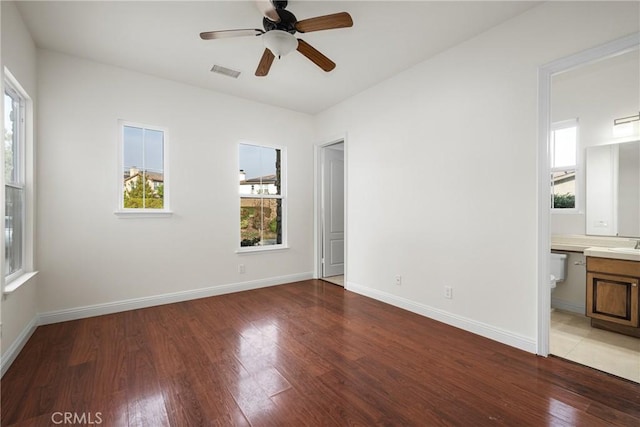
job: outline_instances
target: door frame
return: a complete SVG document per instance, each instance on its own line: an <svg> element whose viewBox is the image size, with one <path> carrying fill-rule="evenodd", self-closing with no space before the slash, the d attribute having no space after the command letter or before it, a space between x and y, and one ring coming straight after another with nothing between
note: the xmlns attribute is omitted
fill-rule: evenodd
<svg viewBox="0 0 640 427"><path fill-rule="evenodd" d="M330 140L314 145L314 271L313 278L318 279L323 277L322 261L323 249L323 222L324 218L323 214L322 185L323 158L322 154L324 150L333 145L340 143L344 143L344 275L345 279L344 284L345 289L347 288L348 268L348 206L347 202L348 198L348 153L347 134L331 139Z"/></svg>
<svg viewBox="0 0 640 427"><path fill-rule="evenodd" d="M603 59L626 53L636 49L640 46L640 33L634 33L629 35L595 47L554 61L540 67L538 71L538 215L538 270L538 287L537 296L538 306L537 337L536 354L547 357L549 354L550 318L551 301L549 284L550 266L550 254L551 249L549 179L550 174L549 159L549 140L551 121L551 82L552 76Z"/></svg>

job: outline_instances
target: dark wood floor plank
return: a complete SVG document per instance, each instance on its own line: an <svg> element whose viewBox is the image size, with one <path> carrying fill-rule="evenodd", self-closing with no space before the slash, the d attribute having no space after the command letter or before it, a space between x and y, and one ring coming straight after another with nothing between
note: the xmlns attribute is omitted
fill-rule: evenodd
<svg viewBox="0 0 640 427"><path fill-rule="evenodd" d="M43 334L36 331L24 348L22 352L0 382L1 388L2 403L1 407L2 419L8 423L23 419L28 419L41 414L42 401L48 399L41 397L46 394L43 390L44 377L48 377L48 373L54 370L55 361L43 364L38 361L48 358ZM24 395L31 395L32 399L26 402L22 401Z"/></svg>
<svg viewBox="0 0 640 427"><path fill-rule="evenodd" d="M293 395L304 395L304 404L296 404L296 408L287 408L286 411L300 411L309 410L324 413L324 419L322 424L306 424L309 425L343 425L366 426L375 425L375 419L368 411L364 411L346 399L343 390L330 388L322 378L331 371L325 373L318 377L306 374L302 369L297 368L297 372L293 372L293 367L289 365L280 369L283 375L299 386L271 398L276 402L282 405L291 399ZM292 381L293 377L297 381Z"/></svg>
<svg viewBox="0 0 640 427"><path fill-rule="evenodd" d="M279 413L283 414L281 425L310 426L328 426L337 425L338 421L331 418L328 412L322 407L322 403L309 399L307 394L301 394L297 389L291 388L270 398L276 404Z"/></svg>
<svg viewBox="0 0 640 427"><path fill-rule="evenodd" d="M105 397L106 400L94 402L94 407L97 407L93 413L94 418L98 412L103 423L97 425L104 425L108 422L109 425L118 426L129 426L129 408L126 389L111 394Z"/></svg>
<svg viewBox="0 0 640 427"><path fill-rule="evenodd" d="M217 334L210 334L195 317L189 317L180 328L180 358L190 367L184 373L184 381L188 383L191 390L187 391L187 395L192 395L192 404L197 406L196 410L201 416L201 425L248 425L248 421L236 403L228 389L227 384L220 368L225 363L230 363L236 366L236 373L241 369L240 364L233 356L232 352L221 353L218 345L210 345L212 340ZM183 411L184 405L169 394L165 399L170 407L178 406ZM175 422L186 423L194 423L186 418ZM187 309L193 314L193 306ZM226 358L221 355L226 354Z"/></svg>
<svg viewBox="0 0 640 427"><path fill-rule="evenodd" d="M101 323L106 320L102 317L85 318L85 321L79 323L73 343L73 347L68 362L70 366L78 365L94 361L98 353L100 345L100 341L105 338L101 335Z"/></svg>
<svg viewBox="0 0 640 427"><path fill-rule="evenodd" d="M454 424L459 423L463 425L473 424L486 420L497 421L500 411L496 411L495 402L491 400L487 403L483 400L471 398L466 391L456 385L457 378L455 370L442 366L434 368L435 372L408 369L406 364L401 367L395 366L393 358L381 359L374 357L361 359L358 363L361 367L360 377L370 376L369 381L372 387L377 383L378 388L388 388L395 391L397 400L419 414L423 414L428 424ZM485 387L482 383L478 384L473 379L465 378L464 381L476 386Z"/></svg>
<svg viewBox="0 0 640 427"><path fill-rule="evenodd" d="M103 343L98 343L97 352L95 357L96 365L96 377L95 400L100 401L111 401L114 394L126 391L128 373L127 359L128 349L127 345L125 320L124 316L118 315L109 315L102 317L99 334L105 342L108 342L110 347L108 352L103 351Z"/></svg>
<svg viewBox="0 0 640 427"><path fill-rule="evenodd" d="M156 372L150 350L143 349L138 351L128 353L127 360L127 368L129 372L126 391L127 397L127 406L128 422L129 426L146 426L151 425L160 427L170 425L165 404L164 397L160 383L161 378ZM105 421L109 423L110 419Z"/></svg>
<svg viewBox="0 0 640 427"><path fill-rule="evenodd" d="M14 423L8 424L3 423L2 426L19 427L50 427L54 425L52 421L52 414L44 414L39 416L30 418L22 419L19 421ZM57 417L55 420L57 421Z"/></svg>
<svg viewBox="0 0 640 427"><path fill-rule="evenodd" d="M54 411L100 414L107 426L263 426L422 425L615 426L640 425L640 385L556 358L542 358L348 291L326 282L312 280L39 327L2 380L1 425L6 426L51 426Z"/></svg>

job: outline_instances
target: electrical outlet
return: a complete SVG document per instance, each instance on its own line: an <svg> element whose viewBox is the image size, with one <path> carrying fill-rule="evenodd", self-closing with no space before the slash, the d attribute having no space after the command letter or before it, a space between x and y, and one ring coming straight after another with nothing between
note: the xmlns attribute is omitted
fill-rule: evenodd
<svg viewBox="0 0 640 427"><path fill-rule="evenodd" d="M445 286L444 289L444 297L447 299L452 299L453 297L453 291L452 287L448 286Z"/></svg>
<svg viewBox="0 0 640 427"><path fill-rule="evenodd" d="M245 265L243 264L238 264L238 273L240 274L244 274L246 271Z"/></svg>
<svg viewBox="0 0 640 427"><path fill-rule="evenodd" d="M395 283L398 287L399 286L402 284L402 277L400 275L396 275L395 278Z"/></svg>

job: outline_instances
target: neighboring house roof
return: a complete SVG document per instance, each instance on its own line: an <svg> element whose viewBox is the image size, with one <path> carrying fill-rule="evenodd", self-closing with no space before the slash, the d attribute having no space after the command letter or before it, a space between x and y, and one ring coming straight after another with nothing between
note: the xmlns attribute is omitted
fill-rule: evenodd
<svg viewBox="0 0 640 427"><path fill-rule="evenodd" d="M552 179L553 183L556 184L573 181L575 181L575 171L571 171L553 176Z"/></svg>
<svg viewBox="0 0 640 427"><path fill-rule="evenodd" d="M252 178L241 181L240 182L241 185L245 185L266 184L275 184L276 180L276 175L274 174L270 174L272 175L264 175L266 176Z"/></svg>
<svg viewBox="0 0 640 427"><path fill-rule="evenodd" d="M146 176L147 180L149 180L153 182L163 182L164 178L163 174L152 172L146 172ZM125 177L125 182L130 181L142 174L140 172L132 176Z"/></svg>

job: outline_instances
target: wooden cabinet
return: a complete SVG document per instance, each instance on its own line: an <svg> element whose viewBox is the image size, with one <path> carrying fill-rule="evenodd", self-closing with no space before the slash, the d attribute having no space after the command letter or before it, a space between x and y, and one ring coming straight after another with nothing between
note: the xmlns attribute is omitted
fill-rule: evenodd
<svg viewBox="0 0 640 427"><path fill-rule="evenodd" d="M639 322L640 313L639 305L640 262L605 258L587 257L586 315L592 318L592 326L601 327L636 336L640 335Z"/></svg>
<svg viewBox="0 0 640 427"><path fill-rule="evenodd" d="M587 272L587 316L629 326L638 327L638 279L598 273L591 273Z"/></svg>

